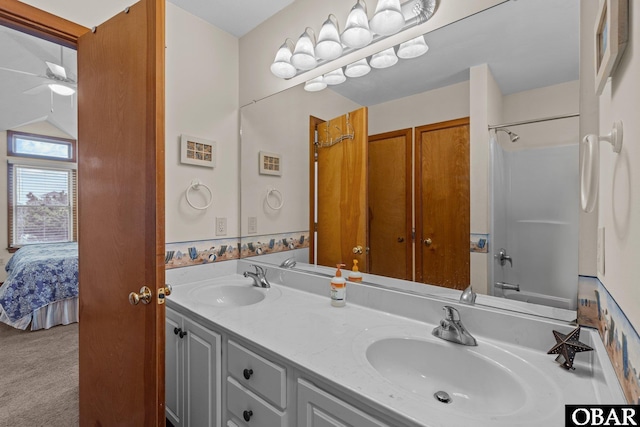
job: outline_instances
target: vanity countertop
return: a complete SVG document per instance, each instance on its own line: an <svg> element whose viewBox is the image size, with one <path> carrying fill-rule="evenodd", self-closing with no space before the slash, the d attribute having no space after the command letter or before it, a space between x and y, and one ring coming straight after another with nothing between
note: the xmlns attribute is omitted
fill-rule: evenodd
<svg viewBox="0 0 640 427"><path fill-rule="evenodd" d="M578 353L575 360L576 371L567 371L554 362L554 356L538 349L500 341L474 333L477 325L465 323L464 311L462 321L478 341L478 347L468 347L435 339L449 351L466 351L499 367L500 362L492 359L492 354L502 354L528 371L529 378L522 389L524 400L516 404L518 410L510 410L508 402L499 410L483 410L483 403L474 410L465 410L465 401L470 397L452 390L454 403L449 405L420 396L385 379L367 362L366 349L371 343L387 338L394 338L433 341L431 333L435 325L350 303L347 296L347 306L339 308L330 306L328 279L326 297L285 286L271 280L272 287L265 290L267 297L256 304L230 308L215 307L193 297L193 290L196 286L229 284L239 286L251 286L253 280L235 274L199 282L175 285L171 296L167 301L168 306L191 316L198 320L237 335L277 355L295 366L312 372L361 400L382 408L393 417L400 418L408 425L431 426L485 425L489 426L540 425L562 425L564 421L564 404L624 403L619 387L595 330L583 329L581 340L596 348L601 357L590 353ZM484 382L472 386L480 395L493 396L498 390ZM549 329L549 348L555 343ZM467 381L477 381L471 371ZM426 363L437 365L440 361L436 359ZM509 372L510 366L502 366L502 371ZM546 386L537 388L535 381ZM349 282L348 288L358 286Z"/></svg>

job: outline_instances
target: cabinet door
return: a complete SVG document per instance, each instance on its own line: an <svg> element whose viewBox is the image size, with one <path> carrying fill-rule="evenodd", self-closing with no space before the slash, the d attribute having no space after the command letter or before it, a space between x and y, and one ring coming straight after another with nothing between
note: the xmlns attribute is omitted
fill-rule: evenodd
<svg viewBox="0 0 640 427"><path fill-rule="evenodd" d="M221 336L184 317L183 324L187 334L183 339L185 347L184 351L185 361L184 366L185 382L184 386L185 394L185 407L184 426L192 427L205 426L221 426Z"/></svg>
<svg viewBox="0 0 640 427"><path fill-rule="evenodd" d="M183 427L183 412L184 408L183 403L183 348L182 341L179 334L182 330L182 316L167 307L166 311L165 344L165 398L166 418L176 427Z"/></svg>
<svg viewBox="0 0 640 427"><path fill-rule="evenodd" d="M332 395L316 387L312 384L299 378L298 383L298 399L297 403L298 411L298 426L311 427L348 427L352 426L365 427L388 427L387 425L371 417L362 411L344 402Z"/></svg>

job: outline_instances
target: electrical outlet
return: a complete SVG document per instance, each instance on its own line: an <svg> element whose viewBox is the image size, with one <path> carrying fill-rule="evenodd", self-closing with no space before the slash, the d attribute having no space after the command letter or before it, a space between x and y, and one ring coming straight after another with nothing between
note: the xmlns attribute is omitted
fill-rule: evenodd
<svg viewBox="0 0 640 427"><path fill-rule="evenodd" d="M217 216L216 221L216 236L226 236L227 234L227 219L226 217L222 217L218 218Z"/></svg>
<svg viewBox="0 0 640 427"><path fill-rule="evenodd" d="M257 234L257 217L248 217L248 234Z"/></svg>

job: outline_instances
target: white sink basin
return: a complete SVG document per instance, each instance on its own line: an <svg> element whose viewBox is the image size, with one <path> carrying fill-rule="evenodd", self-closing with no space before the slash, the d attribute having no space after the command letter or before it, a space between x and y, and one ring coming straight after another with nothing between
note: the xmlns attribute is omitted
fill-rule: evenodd
<svg viewBox="0 0 640 427"><path fill-rule="evenodd" d="M424 328L409 330L390 327L383 327L366 331L354 341L354 351L365 369L372 375L389 383L396 398L418 400L421 405L448 412L455 418L459 417L471 421L485 420L508 425L521 417L528 417L529 421L545 418L545 411L551 412L558 404L560 390L550 378L520 355L485 341L478 340L478 346L466 346L442 340L431 335L431 329L426 324Z"/></svg>
<svg viewBox="0 0 640 427"><path fill-rule="evenodd" d="M266 292L256 287L241 286L239 285L220 285L216 286L204 286L195 288L189 292L189 297L194 299L203 304L219 307L242 306L251 305L259 302L265 299Z"/></svg>

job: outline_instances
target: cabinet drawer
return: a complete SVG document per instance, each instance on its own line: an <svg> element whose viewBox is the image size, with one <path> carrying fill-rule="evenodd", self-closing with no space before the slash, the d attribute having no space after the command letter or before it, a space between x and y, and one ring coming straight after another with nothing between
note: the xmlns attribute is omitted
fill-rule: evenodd
<svg viewBox="0 0 640 427"><path fill-rule="evenodd" d="M387 425L377 420L359 409L352 406L310 383L302 379L298 379L298 399L297 403L298 411L298 426L311 427L343 427L347 426L370 427L388 427Z"/></svg>
<svg viewBox="0 0 640 427"><path fill-rule="evenodd" d="M248 425L282 427L286 427L286 418L284 413L274 408L258 396L245 388L231 377L227 377L227 406L229 411L240 420L244 420ZM246 420L245 416L249 416L249 421Z"/></svg>
<svg viewBox="0 0 640 427"><path fill-rule="evenodd" d="M286 369L283 368L230 340L228 342L228 356L227 361L228 369L228 373L236 379L239 383L255 392L271 403L282 409L286 408Z"/></svg>

